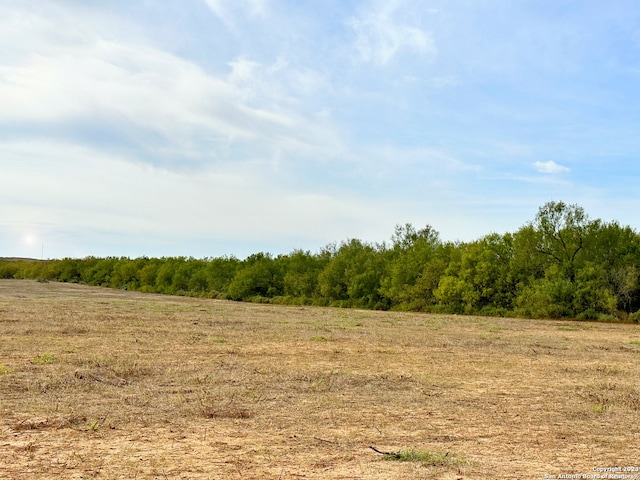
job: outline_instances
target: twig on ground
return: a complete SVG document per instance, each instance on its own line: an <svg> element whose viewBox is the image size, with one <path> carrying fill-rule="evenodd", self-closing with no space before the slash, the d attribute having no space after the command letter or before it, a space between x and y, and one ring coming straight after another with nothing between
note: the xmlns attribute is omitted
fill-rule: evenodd
<svg viewBox="0 0 640 480"><path fill-rule="evenodd" d="M326 440L318 437L313 437L315 440L323 442L332 444L336 444L338 442Z"/></svg>
<svg viewBox="0 0 640 480"><path fill-rule="evenodd" d="M379 454L387 456L395 457L399 456L397 452L385 452L380 450L373 446L369 446L370 449Z"/></svg>

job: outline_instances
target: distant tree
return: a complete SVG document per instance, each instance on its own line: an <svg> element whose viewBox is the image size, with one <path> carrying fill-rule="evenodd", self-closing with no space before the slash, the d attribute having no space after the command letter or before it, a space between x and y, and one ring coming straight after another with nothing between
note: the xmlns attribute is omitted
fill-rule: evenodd
<svg viewBox="0 0 640 480"><path fill-rule="evenodd" d="M155 258L151 258L141 266L138 276L140 282L140 286L141 290L149 292L157 291L157 287L156 282L157 277L160 266L163 262L163 260Z"/></svg>
<svg viewBox="0 0 640 480"><path fill-rule="evenodd" d="M220 257L218 258L209 259L206 267L207 281L211 295L218 298L224 298L227 292L229 286L235 277L238 270L242 266L242 262L238 259L234 257Z"/></svg>
<svg viewBox="0 0 640 480"><path fill-rule="evenodd" d="M590 230L585 255L588 260L599 267L600 283L607 288L616 299L616 308L628 314L640 308L640 273L638 269L640 265L640 235L628 226L622 227L616 222L604 223L598 220L594 222Z"/></svg>
<svg viewBox="0 0 640 480"><path fill-rule="evenodd" d="M283 280L284 295L310 301L316 292L319 274L325 265L321 257L315 256L308 251L296 250L281 258L284 275Z"/></svg>
<svg viewBox="0 0 640 480"><path fill-rule="evenodd" d="M18 272L20 268L19 263L17 262L8 261L4 260L0 260L0 279L13 279Z"/></svg>
<svg viewBox="0 0 640 480"><path fill-rule="evenodd" d="M282 294L282 282L274 261L269 253L260 252L247 257L238 270L233 280L228 287L227 292L228 298L234 300L248 300L255 297L260 297L267 298L277 296Z"/></svg>
<svg viewBox="0 0 640 480"><path fill-rule="evenodd" d="M381 278L384 271L384 256L381 251L372 245L364 243L356 238L342 243L318 277L318 290L321 296L330 304L341 306L349 306L367 308L387 308L386 302L379 292Z"/></svg>
<svg viewBox="0 0 640 480"><path fill-rule="evenodd" d="M140 288L139 274L143 267L139 261L132 260L126 257L120 257L113 266L110 281L110 286L113 288L136 290Z"/></svg>
<svg viewBox="0 0 640 480"><path fill-rule="evenodd" d="M390 244L371 244L355 239L329 244L316 254L300 250L274 258L268 253L257 253L241 261L234 257L200 259L180 257L140 258L117 257L51 260L45 262L0 260L0 278L37 278L174 294L298 304L307 303L353 307L500 315L513 314L535 317L618 318L640 320L640 235L632 228L590 219L582 207L554 201L541 206L535 217L514 233L490 234L472 242L442 242L437 231L430 226L417 230L409 223L396 226Z"/></svg>
<svg viewBox="0 0 640 480"><path fill-rule="evenodd" d="M386 255L385 270L381 283L380 291L383 296L389 299L392 308L404 310L426 310L435 303L433 292L437 287L440 277L449 262L442 257L442 243L437 232L429 225L417 232L410 223L403 226L397 225L392 240L392 247Z"/></svg>
<svg viewBox="0 0 640 480"><path fill-rule="evenodd" d="M185 261L185 257L165 257L162 258L156 274L156 286L155 290L160 293L171 294L175 294L173 277L179 265Z"/></svg>
<svg viewBox="0 0 640 480"><path fill-rule="evenodd" d="M583 250L585 246L585 240L593 224L582 207L574 204L569 206L563 202L552 201L547 203L540 208L534 220L532 225L537 236L536 250L540 253L547 256L551 261L559 266L570 281L574 281L578 256Z"/></svg>
<svg viewBox="0 0 640 480"><path fill-rule="evenodd" d="M513 254L513 236L509 234L491 234L474 242L460 245L444 273L434 294L441 310L457 313L481 313L505 315L511 309L514 298L515 285L510 271Z"/></svg>

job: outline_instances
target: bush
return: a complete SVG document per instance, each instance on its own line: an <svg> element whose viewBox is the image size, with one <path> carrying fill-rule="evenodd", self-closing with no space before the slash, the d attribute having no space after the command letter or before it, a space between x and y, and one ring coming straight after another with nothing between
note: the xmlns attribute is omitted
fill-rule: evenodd
<svg viewBox="0 0 640 480"><path fill-rule="evenodd" d="M629 315L629 320L635 323L640 323L640 310L635 312L634 312Z"/></svg>
<svg viewBox="0 0 640 480"><path fill-rule="evenodd" d="M18 266L13 263L6 263L2 262L0 265L0 279L13 279L15 275L18 271Z"/></svg>

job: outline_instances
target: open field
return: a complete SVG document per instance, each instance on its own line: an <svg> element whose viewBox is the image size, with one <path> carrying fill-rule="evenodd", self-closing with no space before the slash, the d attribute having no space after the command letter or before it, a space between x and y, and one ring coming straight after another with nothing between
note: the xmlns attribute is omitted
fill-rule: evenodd
<svg viewBox="0 0 640 480"><path fill-rule="evenodd" d="M540 478L563 474L594 474L593 468L640 466L640 325L428 315L303 307L285 307L143 294L74 285L0 280L0 479L88 478L107 479L273 479ZM390 452L410 449L438 454L435 460L392 461L368 447Z"/></svg>

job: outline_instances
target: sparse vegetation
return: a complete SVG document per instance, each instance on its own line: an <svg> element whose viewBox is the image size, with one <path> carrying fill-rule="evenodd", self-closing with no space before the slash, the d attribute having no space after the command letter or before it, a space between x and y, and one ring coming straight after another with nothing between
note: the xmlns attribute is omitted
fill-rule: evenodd
<svg viewBox="0 0 640 480"><path fill-rule="evenodd" d="M45 351L45 352L33 358L32 363L38 365L44 365L53 364L56 360L55 356L50 352L49 351Z"/></svg>
<svg viewBox="0 0 640 480"><path fill-rule="evenodd" d="M11 374L13 371L14 370L4 365L0 364L0 375L2 375Z"/></svg>
<svg viewBox="0 0 640 480"><path fill-rule="evenodd" d="M383 452L384 458L388 460L404 462L416 462L420 463L424 466L462 466L466 464L464 458L449 452L436 452L413 449L409 449L405 450L400 450L396 452Z"/></svg>
<svg viewBox="0 0 640 480"><path fill-rule="evenodd" d="M558 328L559 331L577 331L581 329L576 325L559 325Z"/></svg>
<svg viewBox="0 0 640 480"><path fill-rule="evenodd" d="M324 336L314 336L310 338L311 341L316 342L328 342L329 340L330 339Z"/></svg>
<svg viewBox="0 0 640 480"><path fill-rule="evenodd" d="M99 421L93 421L88 425L87 430L92 431L96 431L100 429L101 427L101 422Z"/></svg>

